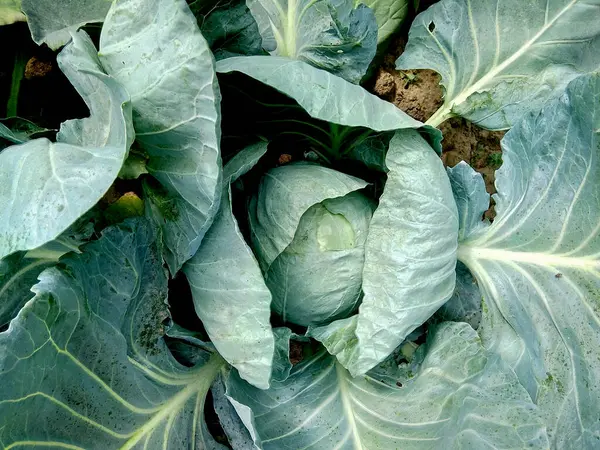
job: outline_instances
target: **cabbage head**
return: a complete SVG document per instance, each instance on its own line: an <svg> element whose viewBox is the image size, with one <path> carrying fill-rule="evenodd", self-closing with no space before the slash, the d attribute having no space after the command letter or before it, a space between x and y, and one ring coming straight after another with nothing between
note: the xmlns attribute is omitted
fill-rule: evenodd
<svg viewBox="0 0 600 450"><path fill-rule="evenodd" d="M257 195L250 201L250 223L253 247L263 270L267 284L273 296L272 308L287 322L305 326L326 323L346 317L356 310L361 298L362 273L364 261L364 250L370 221L376 204L360 191L368 183L342 173L316 165L301 163L275 168L266 173L261 181Z"/></svg>

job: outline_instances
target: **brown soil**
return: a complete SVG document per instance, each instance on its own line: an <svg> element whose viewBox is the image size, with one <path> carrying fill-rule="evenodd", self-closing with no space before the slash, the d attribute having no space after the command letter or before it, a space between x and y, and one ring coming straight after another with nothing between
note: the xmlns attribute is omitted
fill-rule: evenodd
<svg viewBox="0 0 600 450"><path fill-rule="evenodd" d="M290 341L290 345L289 358L292 365L296 365L297 364L303 360L303 347L302 343L291 340Z"/></svg>
<svg viewBox="0 0 600 450"><path fill-rule="evenodd" d="M414 70L400 71L395 69L395 62L404 49L407 40L403 37L399 37L389 46L389 52L384 58L382 66L378 69L374 83L371 87L373 92L380 97L393 103L415 119L425 122L442 104L443 93L440 84L440 77L436 72L429 70ZM484 130L463 119L456 118L441 124L440 128L444 137L442 144L443 150L442 158L445 165L452 167L461 161L465 161L483 175L489 194L495 193L494 180L494 172L501 166L501 154L500 141L505 133ZM486 213L486 217L492 219L495 215L493 205Z"/></svg>
<svg viewBox="0 0 600 450"><path fill-rule="evenodd" d="M287 164L291 162L293 158L292 155L283 153L285 154L281 154L278 160L278 165L283 165Z"/></svg>
<svg viewBox="0 0 600 450"><path fill-rule="evenodd" d="M494 183L495 179L495 172L502 164L500 141L506 132L495 132L484 130L461 118L455 118L442 123L440 127L444 137L442 144L443 148L442 160L446 166L453 167L461 161L466 161L476 170L481 173L484 179L488 193L492 194L496 192ZM492 205L485 215L489 219L493 219L495 215L492 199Z"/></svg>
<svg viewBox="0 0 600 450"><path fill-rule="evenodd" d="M48 73L52 71L52 63L48 61L43 61L39 59L35 56L31 57L26 64L25 73L25 77L28 81L34 78L42 77L46 76Z"/></svg>
<svg viewBox="0 0 600 450"><path fill-rule="evenodd" d="M378 70L373 87L373 92L380 97L393 103L412 117L423 122L427 120L442 104L442 89L439 84L440 76L432 70L412 70L400 71L395 69L395 62L405 48L406 42L405 37L399 37L388 47L388 53L384 58L381 66Z"/></svg>

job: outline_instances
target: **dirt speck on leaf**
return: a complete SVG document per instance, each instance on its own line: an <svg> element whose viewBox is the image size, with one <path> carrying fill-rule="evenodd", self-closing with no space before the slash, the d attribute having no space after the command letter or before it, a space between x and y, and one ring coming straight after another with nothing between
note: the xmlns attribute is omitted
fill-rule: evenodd
<svg viewBox="0 0 600 450"><path fill-rule="evenodd" d="M440 85L440 76L432 70L396 70L394 63L404 50L406 43L406 37L402 36L392 42L381 66L377 71L374 82L370 87L372 91L381 98L391 102L415 119L424 122L437 111L442 104L443 91ZM443 161L446 166L453 167L461 161L465 161L482 174L486 183L487 191L491 194L496 192L494 184L496 171L502 163L500 141L506 132L493 132L482 129L464 119L456 118L445 122L439 127L443 134ZM485 215L488 219L493 219L495 215L492 200L492 205Z"/></svg>

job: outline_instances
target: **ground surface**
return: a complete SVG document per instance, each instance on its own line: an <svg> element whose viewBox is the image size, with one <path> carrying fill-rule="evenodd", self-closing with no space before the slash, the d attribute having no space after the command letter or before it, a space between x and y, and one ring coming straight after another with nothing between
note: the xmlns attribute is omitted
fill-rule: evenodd
<svg viewBox="0 0 600 450"><path fill-rule="evenodd" d="M393 103L408 114L418 120L425 122L442 104L443 91L439 84L440 78L436 72L429 70L416 70L400 71L395 69L395 62L405 48L406 37L399 37L391 43L381 65L376 71L374 79L368 87L376 94L382 98ZM506 132L493 132L482 129L460 118L455 118L440 125L444 138L442 143L443 151L442 159L446 165L452 167L461 161L465 161L483 175L489 194L495 193L494 180L494 172L502 165L500 141ZM485 216L493 220L495 213L492 206Z"/></svg>

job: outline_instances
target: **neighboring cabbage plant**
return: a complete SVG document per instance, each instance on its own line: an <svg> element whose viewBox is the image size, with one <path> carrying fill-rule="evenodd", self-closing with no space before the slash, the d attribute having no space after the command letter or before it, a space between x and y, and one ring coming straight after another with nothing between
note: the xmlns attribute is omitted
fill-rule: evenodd
<svg viewBox="0 0 600 450"><path fill-rule="evenodd" d="M258 194L251 202L250 214L253 245L265 274L266 282L273 296L272 308L287 322L305 326L326 323L332 320L346 317L356 309L360 300L366 240L370 221L376 204L361 192L356 190L366 186L365 182L333 170L310 164L293 164L273 169L262 178Z"/></svg>
<svg viewBox="0 0 600 450"><path fill-rule="evenodd" d="M20 4L20 0L0 0L0 25L8 25L14 23L18 21L22 21L26 20L25 16L21 11Z"/></svg>

